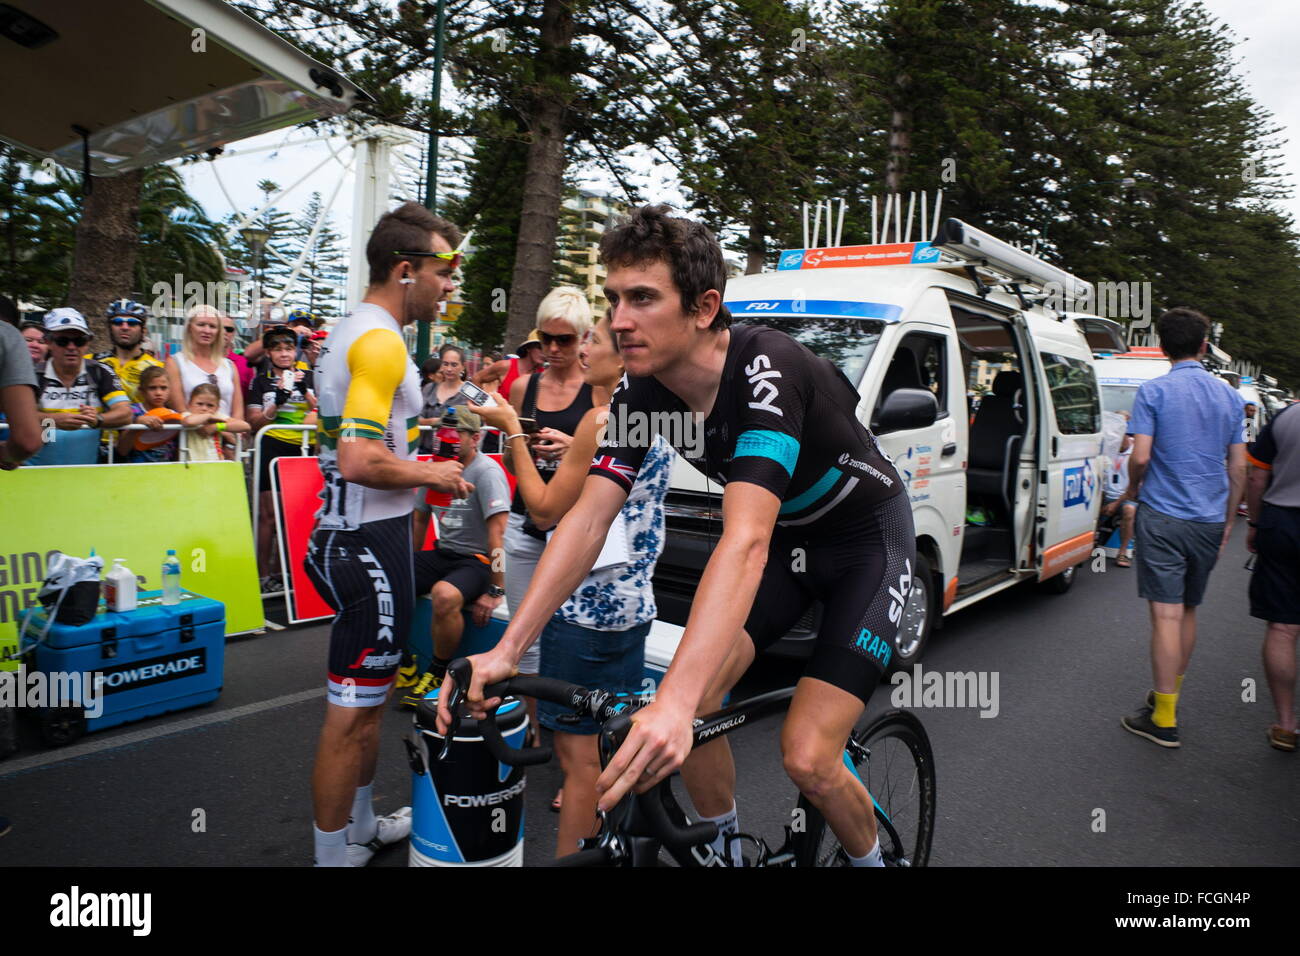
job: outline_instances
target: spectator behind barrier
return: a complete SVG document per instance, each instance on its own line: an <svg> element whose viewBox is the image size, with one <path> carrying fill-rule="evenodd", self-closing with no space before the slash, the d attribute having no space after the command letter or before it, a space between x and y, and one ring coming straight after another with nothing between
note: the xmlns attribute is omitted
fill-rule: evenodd
<svg viewBox="0 0 1300 956"><path fill-rule="evenodd" d="M171 395L192 396L198 384L211 384L218 388L220 399L216 413L223 417L230 431L246 431L243 390L239 386L238 370L226 356L228 352L225 329L230 324L224 312L208 305L196 305L189 311L183 334L181 351L168 357L166 364ZM244 428L235 428L236 421Z"/></svg>
<svg viewBox="0 0 1300 956"><path fill-rule="evenodd" d="M111 303L105 311L111 348L86 357L103 363L114 371L131 401L139 403L138 388L141 375L146 368L164 366L147 346L146 338L149 310L142 304L123 297Z"/></svg>
<svg viewBox="0 0 1300 956"><path fill-rule="evenodd" d="M133 405L134 418L133 424L146 426L146 431L123 431L118 439L117 459L132 463L170 462L178 459L178 440L181 434L180 430L163 428L168 424L182 424L183 415L170 407L170 388L165 369L157 366L147 368L141 373L138 389L141 400Z"/></svg>
<svg viewBox="0 0 1300 956"><path fill-rule="evenodd" d="M49 347L47 343L43 323L28 321L23 323L21 330L21 336L25 343L35 370L43 367L49 356Z"/></svg>
<svg viewBox="0 0 1300 956"><path fill-rule="evenodd" d="M449 403L459 391L465 379L464 368L464 352L458 347L447 343L439 349L437 358L439 363L435 379L422 387L423 404L418 424L437 428ZM420 435L420 454L432 454L434 449L434 431L422 431Z"/></svg>
<svg viewBox="0 0 1300 956"><path fill-rule="evenodd" d="M89 328L80 312L70 308L57 308L45 315L46 342L50 347L50 357L38 375L38 406L41 417L56 426L52 434L46 433L47 444L30 460L33 465L96 464L102 429L128 424L132 417L130 403L115 373L106 365L83 357L84 349L91 339Z"/></svg>
<svg viewBox="0 0 1300 956"><path fill-rule="evenodd" d="M191 393L186 412L182 417L182 424L195 427L183 431L182 445L187 461L218 461L224 458L223 437L226 433L241 433L250 431L247 422L224 415L219 411L221 394L217 385L205 382L196 386Z"/></svg>
<svg viewBox="0 0 1300 956"><path fill-rule="evenodd" d="M289 327L278 327L263 333L262 342L267 364L254 379L246 400L250 426L255 432L270 424L295 425L314 424L317 403L312 372L297 367L297 336ZM296 457L303 455L301 431L292 428L266 430L260 441L260 462L253 492L260 495L258 529L258 563L263 594L284 590L280 575L273 571L275 553L273 549L275 528L271 478L271 463L277 458L285 456Z"/></svg>
<svg viewBox="0 0 1300 956"><path fill-rule="evenodd" d="M0 433L0 469L9 470L16 468L41 448L41 431L37 411L37 376L20 334L7 324L0 324L0 411L9 427Z"/></svg>

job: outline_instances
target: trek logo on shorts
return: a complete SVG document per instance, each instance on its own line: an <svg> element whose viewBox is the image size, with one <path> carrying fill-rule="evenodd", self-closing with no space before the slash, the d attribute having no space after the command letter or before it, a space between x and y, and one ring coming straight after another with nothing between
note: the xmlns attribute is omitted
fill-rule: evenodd
<svg viewBox="0 0 1300 956"><path fill-rule="evenodd" d="M783 418L783 411L770 403L779 396L779 389L767 379L782 378L781 372L771 369L771 362L766 354L757 355L753 362L744 368L748 383L753 387L753 395L757 401L747 403L749 408L767 410Z"/></svg>
<svg viewBox="0 0 1300 956"><path fill-rule="evenodd" d="M377 594L379 628L376 634L376 642L394 644L392 627L394 620L394 608L392 591L387 574L369 548L364 548L359 555L360 560L372 568L367 570Z"/></svg>

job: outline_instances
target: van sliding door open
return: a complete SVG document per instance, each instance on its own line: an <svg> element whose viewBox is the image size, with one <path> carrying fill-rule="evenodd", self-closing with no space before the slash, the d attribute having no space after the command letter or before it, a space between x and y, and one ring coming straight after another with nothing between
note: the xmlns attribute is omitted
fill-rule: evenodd
<svg viewBox="0 0 1300 956"><path fill-rule="evenodd" d="M1098 389L1091 358L1083 349L1062 341L1039 341L1032 360L1039 368L1039 380L1045 384L1040 405L1043 426L1040 430L1037 509L1034 553L1040 581L1065 573L1090 558L1101 495L1101 410Z"/></svg>

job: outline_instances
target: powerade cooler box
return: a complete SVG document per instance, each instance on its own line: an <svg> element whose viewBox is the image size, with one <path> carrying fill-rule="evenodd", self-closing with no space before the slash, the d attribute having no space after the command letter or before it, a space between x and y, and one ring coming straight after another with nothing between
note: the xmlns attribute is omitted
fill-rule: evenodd
<svg viewBox="0 0 1300 956"><path fill-rule="evenodd" d="M36 667L46 674L93 674L91 699L85 703L88 730L94 731L143 718L209 703L219 697L223 682L225 638L224 603L183 590L179 604L164 607L161 591L140 591L136 610L111 613L102 602L93 620L77 627L56 623L35 650ZM44 607L31 612L22 639L28 647L43 633L48 619Z"/></svg>

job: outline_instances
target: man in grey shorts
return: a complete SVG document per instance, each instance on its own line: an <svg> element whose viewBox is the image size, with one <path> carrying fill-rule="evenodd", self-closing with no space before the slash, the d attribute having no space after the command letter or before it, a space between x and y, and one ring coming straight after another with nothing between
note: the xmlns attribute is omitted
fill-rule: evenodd
<svg viewBox="0 0 1300 956"><path fill-rule="evenodd" d="M1210 319L1192 308L1174 308L1158 319L1159 341L1172 366L1169 373L1142 385L1137 392L1128 431L1135 439L1129 466L1129 487L1122 498L1139 501L1136 527L1138 594L1149 601L1152 630L1151 645L1153 688L1145 707L1121 722L1127 730L1164 747L1180 747L1176 718L1177 700L1196 640L1196 608L1201 604L1209 574L1230 534L1245 482L1245 448L1242 435L1243 401L1236 391L1206 370L1200 361L1206 350Z"/></svg>

